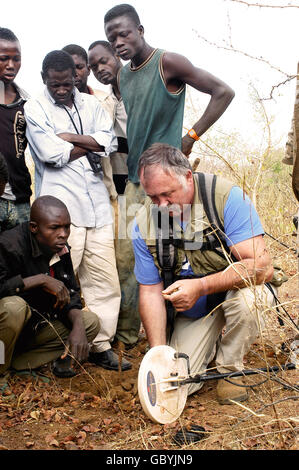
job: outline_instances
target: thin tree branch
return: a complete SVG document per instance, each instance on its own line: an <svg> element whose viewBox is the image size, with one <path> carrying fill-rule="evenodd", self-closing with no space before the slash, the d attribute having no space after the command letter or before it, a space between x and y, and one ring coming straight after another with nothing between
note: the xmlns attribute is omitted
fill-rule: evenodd
<svg viewBox="0 0 299 470"><path fill-rule="evenodd" d="M276 8L280 9L289 8L299 8L299 5L294 5L290 4L284 5L269 5L265 4L251 3L241 0L228 0L235 3L237 3L242 4L249 7L269 8Z"/></svg>
<svg viewBox="0 0 299 470"><path fill-rule="evenodd" d="M194 28L193 31L197 36L200 39L204 41L210 45L215 47L219 49L222 49L240 54L252 59L262 62L266 64L271 68L286 76L289 80L291 76L293 78L295 77L283 71L278 67L273 65L267 60L262 57L257 57L249 54L241 50L233 48L234 47L228 46L222 46L214 42L210 41L204 37L199 34Z"/></svg>
<svg viewBox="0 0 299 470"><path fill-rule="evenodd" d="M230 45L225 40L225 45L220 45L207 39L199 34L194 28L193 31L197 36L197 37L205 42L211 46L215 47L219 49L223 49L228 51L237 53L254 60L262 62L267 65L271 68L287 77L284 81L272 86L269 97L265 98L259 98L263 101L274 99L273 96L274 90L276 89L297 77L297 75L291 75L285 72L278 67L272 64L267 60L262 57L257 57L247 53L241 50L234 48L231 43L231 35L230 38ZM232 1L234 0L229 0Z"/></svg>
<svg viewBox="0 0 299 470"><path fill-rule="evenodd" d="M261 98L262 101L270 100L273 99L273 93L276 88L278 88L283 85L297 77L297 75L292 75L284 81L279 83L276 85L272 86L272 88L270 94L268 98Z"/></svg>

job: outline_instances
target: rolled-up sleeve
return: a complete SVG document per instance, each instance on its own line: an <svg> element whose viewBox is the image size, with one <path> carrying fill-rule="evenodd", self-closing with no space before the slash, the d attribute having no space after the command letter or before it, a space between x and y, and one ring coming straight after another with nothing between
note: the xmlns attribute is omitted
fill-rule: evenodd
<svg viewBox="0 0 299 470"><path fill-rule="evenodd" d="M107 111L98 103L97 107L95 111L95 132L88 134L100 145L105 147L105 154L100 153L101 156L108 156L112 153L116 151L118 146L117 139L114 132L113 127L113 123L111 118Z"/></svg>
<svg viewBox="0 0 299 470"><path fill-rule="evenodd" d="M39 103L35 100L29 100L24 107L24 115L27 123L26 134L31 152L33 154L42 162L57 168L63 167L69 162L70 154L74 146L70 143L65 141L57 136L51 123L49 118Z"/></svg>

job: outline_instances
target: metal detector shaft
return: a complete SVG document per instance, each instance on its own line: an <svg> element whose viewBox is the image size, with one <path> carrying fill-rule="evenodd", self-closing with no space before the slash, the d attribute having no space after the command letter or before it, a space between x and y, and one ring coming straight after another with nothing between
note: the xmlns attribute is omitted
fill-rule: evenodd
<svg viewBox="0 0 299 470"><path fill-rule="evenodd" d="M231 378L243 376L248 375L253 375L257 374L261 372L278 372L282 370L289 370L296 369L296 364L290 363L283 366L275 366L266 368L262 368L254 370L246 370L219 374L221 373L209 374L197 374L192 377L190 376L184 380L180 381L180 385L183 385L193 383L198 383L207 381L212 380L217 380L227 378Z"/></svg>

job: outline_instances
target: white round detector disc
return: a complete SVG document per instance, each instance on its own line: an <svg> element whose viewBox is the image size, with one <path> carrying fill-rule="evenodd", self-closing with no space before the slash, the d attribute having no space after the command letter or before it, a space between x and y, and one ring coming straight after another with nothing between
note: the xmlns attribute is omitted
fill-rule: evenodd
<svg viewBox="0 0 299 470"><path fill-rule="evenodd" d="M179 382L187 377L187 365L186 360L181 358L177 359L175 357L176 350L169 346L163 345L151 348L144 357L140 365L138 376L138 390L139 398L145 414L155 422L162 424L174 422L181 414L185 406L187 398L188 385L180 385Z"/></svg>

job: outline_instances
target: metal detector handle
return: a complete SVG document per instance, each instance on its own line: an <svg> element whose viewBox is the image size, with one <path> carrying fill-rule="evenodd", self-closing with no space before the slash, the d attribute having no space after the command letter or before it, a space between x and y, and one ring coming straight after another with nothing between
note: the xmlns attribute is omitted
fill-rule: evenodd
<svg viewBox="0 0 299 470"><path fill-rule="evenodd" d="M187 364L187 368L188 376L190 376L190 362L189 357L188 355L184 353L177 352L174 354L174 358L177 359L182 358L186 360Z"/></svg>
<svg viewBox="0 0 299 470"><path fill-rule="evenodd" d="M195 383L205 382L211 380L216 380L228 378L240 377L248 375L255 375L261 372L278 372L282 370L291 370L296 369L296 365L292 363L288 363L288 364L280 366L276 366L265 368L258 369L254 370L248 370L238 371L229 373L225 373L205 374L207 375L202 374L198 374L188 378L182 382L184 384Z"/></svg>

